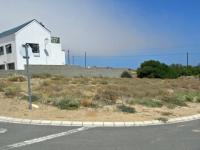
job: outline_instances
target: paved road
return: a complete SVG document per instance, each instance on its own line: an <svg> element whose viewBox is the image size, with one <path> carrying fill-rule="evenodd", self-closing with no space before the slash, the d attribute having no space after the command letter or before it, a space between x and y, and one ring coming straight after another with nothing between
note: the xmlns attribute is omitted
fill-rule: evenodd
<svg viewBox="0 0 200 150"><path fill-rule="evenodd" d="M6 129L5 132L0 133L0 150L7 150L11 149L16 150L200 150L200 120L190 122L168 125L141 127L114 128L95 128L73 127L59 127L47 126L25 125L14 124L4 123L0 123L0 129Z"/></svg>

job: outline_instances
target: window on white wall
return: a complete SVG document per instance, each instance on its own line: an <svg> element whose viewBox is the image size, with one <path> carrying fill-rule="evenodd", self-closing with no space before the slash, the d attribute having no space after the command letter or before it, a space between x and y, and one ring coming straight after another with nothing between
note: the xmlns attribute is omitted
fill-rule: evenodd
<svg viewBox="0 0 200 150"><path fill-rule="evenodd" d="M4 55L4 47L2 45L0 48L0 55Z"/></svg>
<svg viewBox="0 0 200 150"><path fill-rule="evenodd" d="M0 70L5 70L5 65L3 64L1 65L0 66Z"/></svg>
<svg viewBox="0 0 200 150"><path fill-rule="evenodd" d="M11 44L8 44L4 47L6 47L6 52L7 54L12 53L12 48Z"/></svg>
<svg viewBox="0 0 200 150"><path fill-rule="evenodd" d="M30 46L32 50L32 53L40 53L39 46L39 44L31 43L29 43Z"/></svg>
<svg viewBox="0 0 200 150"><path fill-rule="evenodd" d="M7 69L10 70L15 70L15 64L13 63L8 63L7 65Z"/></svg>

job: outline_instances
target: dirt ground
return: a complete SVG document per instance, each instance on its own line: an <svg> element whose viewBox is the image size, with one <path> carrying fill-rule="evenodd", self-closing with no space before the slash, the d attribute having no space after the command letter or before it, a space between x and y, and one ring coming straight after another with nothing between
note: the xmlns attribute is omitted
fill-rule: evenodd
<svg viewBox="0 0 200 150"><path fill-rule="evenodd" d="M102 109L85 108L81 108L78 110L61 110L55 107L42 104L35 104L39 106L39 108L33 108L32 110L28 110L28 102L27 102L23 100L12 99L8 99L1 95L0 100L0 116L4 116L20 118L33 119L39 120L42 119L51 120L74 121L146 121L161 118L159 117L172 118L192 115L200 113L200 104L188 103L188 107L178 107L174 109L170 109L162 107L163 108L149 108L142 106L136 105L135 107L137 111L138 112L134 114L130 114L116 111L110 110L110 108L108 107L102 110ZM162 114L167 114L167 116L166 116Z"/></svg>
<svg viewBox="0 0 200 150"><path fill-rule="evenodd" d="M15 81L13 77L0 80L0 116L6 116L10 117L34 119L38 120L42 119L49 120L78 121L145 121L163 118L165 119L179 117L192 115L200 113L200 102L195 102L200 95L200 83L199 79L189 77L180 78L172 80L168 79L164 80L158 79L144 79L134 78L130 79L114 78L69 78L53 77L40 78L32 78L32 91L40 94L39 100L34 102L39 108L28 109L28 101L22 97L27 94L27 84L26 80L19 81ZM73 110L63 110L53 105L51 101L49 103L49 98L57 99L57 97L64 97L69 96L80 99L80 101L86 100L86 104L81 103L80 108ZM158 107L146 107L150 105L158 103L149 103L149 100L156 99L161 99L166 96L176 96L177 93L182 94L180 99L185 98L186 105L178 105L179 103L173 109L165 105ZM100 102L105 99L109 98L116 103L112 105L105 105L102 107L93 107L85 106L87 103L95 100L95 98ZM136 113L128 113L120 111L117 108L118 103L127 105L135 108ZM135 99L137 103L127 103L129 99ZM138 103L138 100L145 100L144 103ZM192 93L192 100L190 98Z"/></svg>

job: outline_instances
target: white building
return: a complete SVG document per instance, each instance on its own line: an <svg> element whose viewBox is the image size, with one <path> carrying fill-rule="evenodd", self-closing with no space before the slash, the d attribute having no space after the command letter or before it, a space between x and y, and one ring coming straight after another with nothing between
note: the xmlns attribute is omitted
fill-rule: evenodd
<svg viewBox="0 0 200 150"><path fill-rule="evenodd" d="M30 21L19 26L4 32L0 33L0 69L7 70L13 69L18 70L24 70L24 67L26 63L26 61L23 57L25 54L25 48L22 46L27 43L28 43L29 47L28 50L29 56L29 60L31 65L64 65L65 63L65 54L62 50L60 42L60 38L56 37L51 37L51 31L48 29L41 23L34 19Z"/></svg>

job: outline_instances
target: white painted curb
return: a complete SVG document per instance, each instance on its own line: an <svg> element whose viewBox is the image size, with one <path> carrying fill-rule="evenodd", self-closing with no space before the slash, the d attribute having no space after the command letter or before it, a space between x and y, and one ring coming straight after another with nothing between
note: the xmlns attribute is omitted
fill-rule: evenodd
<svg viewBox="0 0 200 150"><path fill-rule="evenodd" d="M198 115L194 115L185 117L174 118L170 119L166 122L158 121L159 120L145 121L127 122L90 122L72 121L60 121L42 120L36 120L24 119L8 117L0 116L0 122L12 123L21 124L41 125L58 126L80 126L103 127L125 127L144 126L149 126L158 125L171 124L183 122L191 121L200 119L200 114L196 114Z"/></svg>

